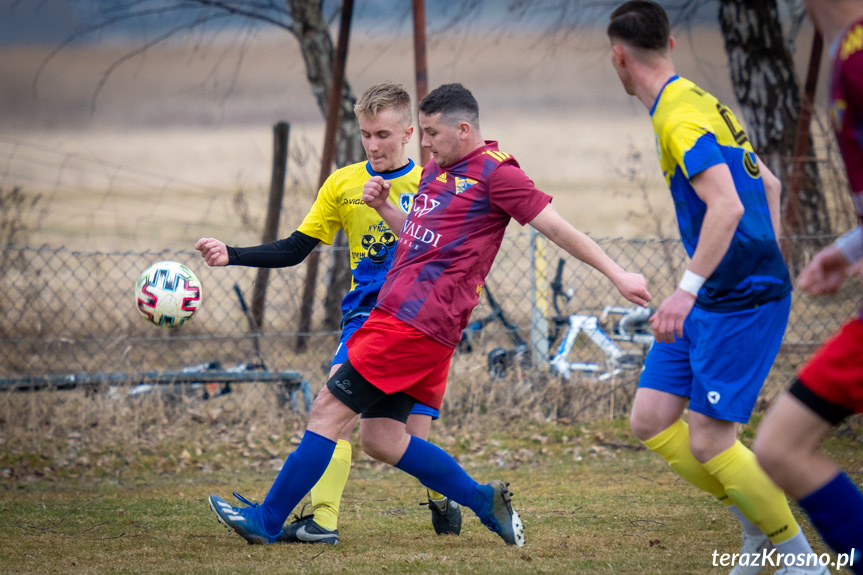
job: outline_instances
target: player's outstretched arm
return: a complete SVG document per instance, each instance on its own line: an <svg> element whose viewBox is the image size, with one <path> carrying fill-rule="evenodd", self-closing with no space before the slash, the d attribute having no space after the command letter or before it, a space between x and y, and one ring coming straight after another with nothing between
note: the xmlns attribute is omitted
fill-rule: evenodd
<svg viewBox="0 0 863 575"><path fill-rule="evenodd" d="M376 210L392 231L400 231L407 217L405 213L399 210L388 200L390 187L391 183L378 176L374 176L368 180L364 186L362 196L363 202L368 206Z"/></svg>
<svg viewBox="0 0 863 575"><path fill-rule="evenodd" d="M200 252L202 257L208 265L212 267L228 265L229 258L226 245L218 239L212 238L200 238L195 245L195 249Z"/></svg>
<svg viewBox="0 0 863 575"><path fill-rule="evenodd" d="M200 251L203 258L211 266L220 266L235 265L264 268L280 268L293 266L302 262L314 249L321 241L298 230L289 237L253 247L231 247L214 238L202 238L196 243L195 248Z"/></svg>
<svg viewBox="0 0 863 575"><path fill-rule="evenodd" d="M596 269L608 277L623 296L631 302L641 306L647 305L651 299L644 277L640 274L627 272L608 256L600 246L590 238L573 227L570 223L563 219L552 205L548 204L529 224L574 257Z"/></svg>

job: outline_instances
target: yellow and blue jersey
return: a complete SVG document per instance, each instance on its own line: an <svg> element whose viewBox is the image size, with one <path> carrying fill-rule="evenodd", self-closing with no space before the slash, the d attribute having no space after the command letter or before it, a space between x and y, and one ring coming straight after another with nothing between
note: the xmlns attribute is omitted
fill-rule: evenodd
<svg viewBox="0 0 863 575"><path fill-rule="evenodd" d="M791 291L790 278L775 237L764 187L754 151L743 129L733 113L713 96L686 79L674 75L663 88L650 112L654 128L659 162L674 201L680 234L687 253L692 256L697 245L707 206L696 193L689 180L709 167L722 163L727 164L745 212L738 225L727 253L699 292L696 306L713 311L736 311L749 308L784 297Z"/></svg>
<svg viewBox="0 0 863 575"><path fill-rule="evenodd" d="M410 211L420 178L421 169L411 159L405 167L390 173L376 173L366 161L341 168L329 176L319 191L317 199L297 230L330 245L341 227L345 230L349 248L352 277L351 289L342 300L343 315L359 307L373 307L390 266L397 243L397 232L392 231L375 210L366 206L361 197L364 185L371 176L380 176L390 182L389 199L406 213Z"/></svg>

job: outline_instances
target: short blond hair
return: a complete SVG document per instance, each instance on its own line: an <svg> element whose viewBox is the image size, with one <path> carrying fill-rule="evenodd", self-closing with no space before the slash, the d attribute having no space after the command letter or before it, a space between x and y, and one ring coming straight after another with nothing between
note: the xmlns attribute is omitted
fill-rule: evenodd
<svg viewBox="0 0 863 575"><path fill-rule="evenodd" d="M364 91L354 106L354 112L358 117L364 116L374 120L380 111L390 109L394 110L398 118L406 127L411 125L412 117L411 98L404 85L386 82L372 86Z"/></svg>

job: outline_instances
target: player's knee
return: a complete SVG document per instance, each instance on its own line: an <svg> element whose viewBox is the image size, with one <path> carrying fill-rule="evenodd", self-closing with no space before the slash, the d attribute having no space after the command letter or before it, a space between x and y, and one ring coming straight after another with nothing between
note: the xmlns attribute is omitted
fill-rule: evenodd
<svg viewBox="0 0 863 575"><path fill-rule="evenodd" d="M760 466L778 485L781 482L786 470L792 466L789 457L791 453L781 449L777 446L765 441L761 440L757 437L753 444L752 449Z"/></svg>
<svg viewBox="0 0 863 575"><path fill-rule="evenodd" d="M690 437L690 450L693 456L698 462L703 464L712 459L727 449L727 446L717 446L714 442L706 441L700 441L696 438Z"/></svg>
<svg viewBox="0 0 863 575"><path fill-rule="evenodd" d="M389 463L391 458L390 455L389 442L380 440L373 434L361 433L361 446L364 452L371 457L377 460Z"/></svg>
<svg viewBox="0 0 863 575"><path fill-rule="evenodd" d="M638 410L633 410L630 417L630 423L633 434L638 439L643 442L658 434L663 430L655 419L650 417Z"/></svg>

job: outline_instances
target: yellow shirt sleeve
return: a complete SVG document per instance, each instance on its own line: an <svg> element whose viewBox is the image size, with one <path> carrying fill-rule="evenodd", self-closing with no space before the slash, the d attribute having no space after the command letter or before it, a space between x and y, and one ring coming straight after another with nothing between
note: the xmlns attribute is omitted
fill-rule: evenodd
<svg viewBox="0 0 863 575"><path fill-rule="evenodd" d="M332 244L336 233L342 227L342 223L338 208L338 191L340 187L340 175L338 170L329 176L319 191L316 199L311 208L298 229L302 233L315 238L326 244Z"/></svg>

